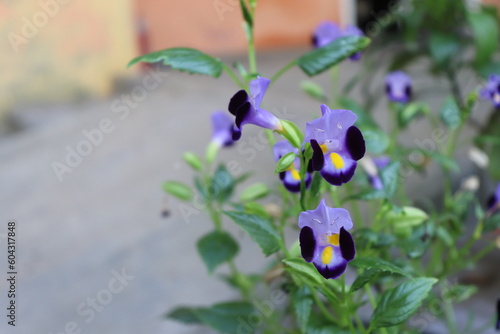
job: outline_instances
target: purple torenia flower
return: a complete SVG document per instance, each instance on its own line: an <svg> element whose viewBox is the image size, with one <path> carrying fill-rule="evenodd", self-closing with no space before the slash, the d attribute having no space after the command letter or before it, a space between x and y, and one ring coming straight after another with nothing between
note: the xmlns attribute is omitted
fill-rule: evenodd
<svg viewBox="0 0 500 334"><path fill-rule="evenodd" d="M490 215L500 210L500 183L499 183L496 188L494 194L491 195L488 201L487 206L488 212Z"/></svg>
<svg viewBox="0 0 500 334"><path fill-rule="evenodd" d="M334 41L339 38L349 36L364 36L364 33L357 27L353 25L348 25L342 30L338 25L333 22L326 21L319 24L316 28L314 32L312 40L314 47L318 48L326 45ZM361 52L358 52L350 57L351 60L359 60L361 56Z"/></svg>
<svg viewBox="0 0 500 334"><path fill-rule="evenodd" d="M316 171L320 171L321 176L330 183L338 186L349 181L354 174L357 164L357 160L361 159L365 153L365 142L362 133L357 127L353 125L357 119L356 115L350 110L331 110L325 105L321 105L322 117L306 123L306 130L305 141L310 143L313 150L313 156L311 162L312 169Z"/></svg>
<svg viewBox="0 0 500 334"><path fill-rule="evenodd" d="M233 132L233 121L225 112L221 111L214 111L211 117L213 129L212 139L211 141L220 147L225 146L231 146L234 142L232 138Z"/></svg>
<svg viewBox="0 0 500 334"><path fill-rule="evenodd" d="M235 117L235 125L233 131L233 140L238 140L241 136L241 130L243 125L248 124L253 124L268 129L276 131L282 131L283 127L280 121L277 117L260 107L261 102L270 83L270 80L259 76L250 82L249 86L250 96L248 94L245 90L238 91L231 99L229 103L228 109Z"/></svg>
<svg viewBox="0 0 500 334"><path fill-rule="evenodd" d="M500 299L498 299L497 302L496 307L497 315L496 330L499 331L500 329Z"/></svg>
<svg viewBox="0 0 500 334"><path fill-rule="evenodd" d="M316 28L314 32L313 39L312 39L314 47L318 48L326 45L343 36L343 33L341 29L338 25L330 21L326 21L319 24Z"/></svg>
<svg viewBox="0 0 500 334"><path fill-rule="evenodd" d="M390 162L390 158L386 156L382 156L380 157L374 158L372 159L374 170L370 170L366 169L368 176L369 181L372 187L376 190L382 190L383 188L383 184L380 177L380 171L387 166Z"/></svg>
<svg viewBox="0 0 500 334"><path fill-rule="evenodd" d="M492 102L494 107L496 108L500 107L500 76L498 75L492 74L494 75L490 75L488 81L486 85L480 92L480 97L484 99L490 99Z"/></svg>
<svg viewBox="0 0 500 334"><path fill-rule="evenodd" d="M312 262L320 274L327 279L331 278L334 279L342 275L346 269L348 262L354 259L355 253L355 248L353 239L351 235L348 231L354 226L348 211L341 208L331 208L326 205L323 199L316 210L309 210L301 213L299 216L298 224L301 229L299 239L302 257L308 262Z"/></svg>
<svg viewBox="0 0 500 334"><path fill-rule="evenodd" d="M385 79L386 87L386 92L390 101L395 102L408 103L412 96L412 81L409 75L402 71L396 71L388 74Z"/></svg>
<svg viewBox="0 0 500 334"><path fill-rule="evenodd" d="M285 188L291 192L299 192L300 188L301 180L299 170L300 172L300 159L297 157L292 165L285 171L280 173L280 178L284 184ZM294 147L287 141L280 141L275 144L273 148L275 161L277 161L283 156L291 152L297 154L299 153L298 149ZM307 188L310 184L312 179L310 173L306 173L305 184Z"/></svg>

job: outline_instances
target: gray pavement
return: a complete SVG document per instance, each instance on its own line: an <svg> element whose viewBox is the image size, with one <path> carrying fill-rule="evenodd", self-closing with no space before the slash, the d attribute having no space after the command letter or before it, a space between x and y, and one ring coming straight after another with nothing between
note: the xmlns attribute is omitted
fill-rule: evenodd
<svg viewBox="0 0 500 334"><path fill-rule="evenodd" d="M2 310L0 316L0 333L69 333L78 329L83 333L170 333L209 333L204 328L184 326L161 318L165 311L179 305L207 305L236 298L237 294L214 277L209 277L194 247L197 239L212 228L206 214L194 215L190 221L183 219L176 201L170 200L171 217L163 218L160 214L166 200L160 186L164 180L173 179L190 182L193 173L181 162L182 153L187 150L202 154L211 132L209 118L211 111L225 108L229 98L237 89L225 75L219 80L167 71L168 75L161 78L162 82L126 113L119 93L109 99L62 106L27 107L17 112L16 117L26 129L0 138L0 170L2 230L9 219L16 220L18 229L18 310L16 327L7 326ZM267 92L264 102L269 111L287 113L285 117L301 124L319 113L319 105L304 96L298 88L298 81L305 78L299 70L293 70ZM220 158L234 161L244 171L257 170L251 181L278 182L273 173L274 164L271 154L258 143L252 145L250 137L258 138L259 128L248 126L238 147L223 151ZM100 128L106 130L98 145L93 145L78 165L58 177L54 171L53 162L65 163L68 147L76 149L86 137L82 132ZM243 245L238 260L248 272L261 270L267 263L256 246L228 222L230 229ZM492 302L500 295L498 277L494 277L495 282L472 304L479 317L489 317L494 312ZM261 55L261 74L269 77L280 67L299 53L293 51ZM440 191L432 186L435 169L421 181L410 179L411 193L425 198ZM341 81L357 72L357 64L347 63L341 69ZM142 77L130 83L123 93L129 94L143 84ZM0 284L0 309L5 310L5 282ZM429 129L423 122L412 129L413 136ZM381 103L378 118L385 125L384 107ZM3 254L0 259L0 273L7 267ZM418 85L425 86L429 81L416 79ZM326 84L328 77L322 76L318 80ZM296 236L290 231L289 242ZM6 240L0 239L2 250Z"/></svg>

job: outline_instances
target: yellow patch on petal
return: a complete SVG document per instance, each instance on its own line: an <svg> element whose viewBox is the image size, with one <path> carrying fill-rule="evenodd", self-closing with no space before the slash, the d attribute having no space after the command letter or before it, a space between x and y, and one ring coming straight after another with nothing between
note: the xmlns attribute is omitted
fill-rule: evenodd
<svg viewBox="0 0 500 334"><path fill-rule="evenodd" d="M330 158L332 163L336 169L342 169L345 165L344 161L341 156L337 153L334 152L330 154Z"/></svg>
<svg viewBox="0 0 500 334"><path fill-rule="evenodd" d="M323 153L323 154L327 153L328 149L325 144L321 144L320 147Z"/></svg>
<svg viewBox="0 0 500 334"><path fill-rule="evenodd" d="M333 257L333 248L330 246L326 246L328 247L325 247L322 253L321 258L323 264L326 265L330 263Z"/></svg>
<svg viewBox="0 0 500 334"><path fill-rule="evenodd" d="M298 181L300 180L300 176L299 172L295 169L293 169L295 168L291 169L291 174L294 180Z"/></svg>
<svg viewBox="0 0 500 334"><path fill-rule="evenodd" d="M334 246L339 246L339 234L334 234L332 235L327 237L328 241L328 243Z"/></svg>

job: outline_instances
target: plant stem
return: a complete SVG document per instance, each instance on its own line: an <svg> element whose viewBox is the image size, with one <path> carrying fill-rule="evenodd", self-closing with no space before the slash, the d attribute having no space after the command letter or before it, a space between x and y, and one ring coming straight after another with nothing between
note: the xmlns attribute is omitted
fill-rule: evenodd
<svg viewBox="0 0 500 334"><path fill-rule="evenodd" d="M225 64L223 65L223 69L236 84L239 88L244 89L245 89L245 87L244 83L240 81L240 80L236 75L231 69L230 67Z"/></svg>
<svg viewBox="0 0 500 334"><path fill-rule="evenodd" d="M276 73L271 79L271 83L269 84L271 85L286 72L297 64L297 60L293 60L286 65L277 72Z"/></svg>
<svg viewBox="0 0 500 334"><path fill-rule="evenodd" d="M453 306L449 299L450 298L443 298L445 316L447 324L448 329L450 334L458 334L458 332L456 326L456 320L454 311ZM446 282L442 281L441 280L440 285L441 293L445 288L446 290L446 285L445 287Z"/></svg>
<svg viewBox="0 0 500 334"><path fill-rule="evenodd" d="M316 290L312 287L310 287L311 293L313 298L315 302L318 306L319 308L325 316L328 319L334 323L337 323L337 319L336 319L331 315L331 311L329 311L321 300L318 296Z"/></svg>
<svg viewBox="0 0 500 334"><path fill-rule="evenodd" d="M237 268L233 260L232 259L228 261L228 264L234 279L236 283L239 288L242 295L245 300L249 301L251 300L250 293L249 288L248 290L247 280L246 276L241 273Z"/></svg>

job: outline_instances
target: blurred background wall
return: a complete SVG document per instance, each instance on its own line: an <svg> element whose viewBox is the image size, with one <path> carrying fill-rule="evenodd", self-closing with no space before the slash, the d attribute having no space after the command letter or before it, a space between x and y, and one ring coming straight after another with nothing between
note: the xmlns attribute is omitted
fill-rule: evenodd
<svg viewBox="0 0 500 334"><path fill-rule="evenodd" d="M127 62L137 55L166 48L180 46L194 47L215 55L239 54L245 51L245 38L241 26L241 17L238 0L182 1L160 0L0 0L0 65L0 125L7 114L18 107L48 103L68 102L104 96L113 92L115 82L120 78L135 75L139 67L126 69ZM355 9L358 4L374 16L381 7L382 0L319 0L307 2L300 0L264 0L259 2L256 26L256 42L258 50L287 47L309 46L313 28L322 20L332 20L341 24L354 23ZM500 0L484 0L489 3L500 5Z"/></svg>

